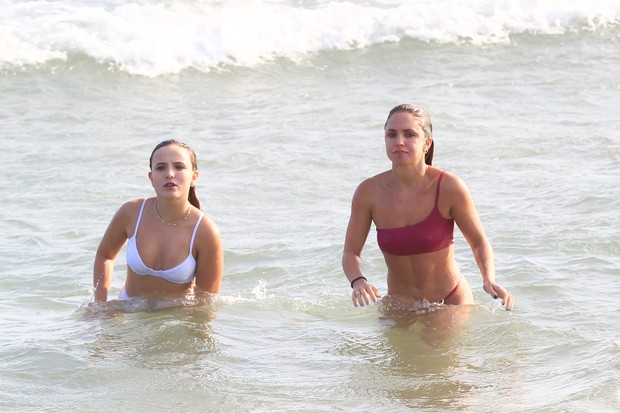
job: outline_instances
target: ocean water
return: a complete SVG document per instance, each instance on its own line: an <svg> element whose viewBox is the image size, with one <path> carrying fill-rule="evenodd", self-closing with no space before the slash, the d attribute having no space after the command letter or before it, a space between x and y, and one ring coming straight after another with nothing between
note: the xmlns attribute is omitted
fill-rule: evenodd
<svg viewBox="0 0 620 413"><path fill-rule="evenodd" d="M104 409L137 412L612 412L620 411L620 217L620 3L614 0L340 1L266 0L0 1L0 159L4 171L0 192L0 412L92 412ZM468 183L496 255L498 280L517 297L512 313L481 291L481 279L468 246L458 230L455 235L456 257L478 303L466 308L432 307L419 311L391 309L379 304L354 309L340 262L351 197L360 180L390 168L384 151L382 127L389 108L406 101L425 105L434 120L435 165L458 174ZM170 138L183 139L197 151L200 173L197 189L205 211L219 224L225 247L225 272L221 294L210 301L92 303L91 273L95 250L112 215L124 201L154 194L147 178L149 153L159 141ZM385 294L385 267L372 228L363 255L365 275ZM116 261L112 297L120 291L125 273L124 253Z"/></svg>

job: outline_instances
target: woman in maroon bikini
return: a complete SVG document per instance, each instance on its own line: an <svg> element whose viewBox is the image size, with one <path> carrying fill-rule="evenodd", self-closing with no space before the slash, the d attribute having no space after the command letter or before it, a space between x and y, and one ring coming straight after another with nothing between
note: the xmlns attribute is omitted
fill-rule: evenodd
<svg viewBox="0 0 620 413"><path fill-rule="evenodd" d="M461 179L455 175L432 166L433 151L432 127L429 114L417 105L403 104L391 109L385 125L385 142L387 155L393 164L391 169L364 181L359 185L353 197L351 215L347 229L342 262L344 271L353 289L352 300L355 306L367 304L381 297L380 292L363 275L360 256L372 223L376 226L378 244L383 253L387 267L388 295L395 300L406 303L428 302L458 305L474 303L472 291L459 269L454 257L453 235L455 222L469 243L483 279L483 289L493 297L501 299L507 310L511 310L514 300L507 290L495 282L495 263L492 248L486 236L469 191Z"/></svg>

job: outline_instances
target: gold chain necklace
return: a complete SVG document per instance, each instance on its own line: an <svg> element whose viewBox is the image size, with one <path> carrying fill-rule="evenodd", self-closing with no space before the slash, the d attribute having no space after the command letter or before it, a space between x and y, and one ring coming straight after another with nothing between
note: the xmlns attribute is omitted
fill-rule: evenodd
<svg viewBox="0 0 620 413"><path fill-rule="evenodd" d="M157 201L155 198L154 205L154 209L156 213L156 214L160 221L168 226L176 227L177 226L182 224L187 220L189 216L191 211L191 207L189 205L187 211L187 212L185 216L181 221L174 223L170 223L164 220L159 213L157 209Z"/></svg>

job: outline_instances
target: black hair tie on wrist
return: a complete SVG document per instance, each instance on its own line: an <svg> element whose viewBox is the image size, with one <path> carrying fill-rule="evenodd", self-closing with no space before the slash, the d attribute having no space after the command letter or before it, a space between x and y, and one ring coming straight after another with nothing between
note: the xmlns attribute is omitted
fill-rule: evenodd
<svg viewBox="0 0 620 413"><path fill-rule="evenodd" d="M351 281L351 288L353 288L353 284L357 281L361 279L365 279L363 280L367 281L367 278L363 276L359 276L361 277L358 277Z"/></svg>

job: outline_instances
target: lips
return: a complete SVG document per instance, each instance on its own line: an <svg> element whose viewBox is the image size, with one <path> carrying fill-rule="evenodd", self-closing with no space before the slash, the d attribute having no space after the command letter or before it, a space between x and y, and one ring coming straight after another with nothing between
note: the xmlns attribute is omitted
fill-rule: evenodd
<svg viewBox="0 0 620 413"><path fill-rule="evenodd" d="M167 182L169 183L165 183L164 186L165 187L169 188L176 187L177 185L171 182Z"/></svg>

